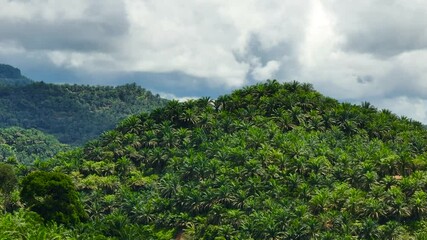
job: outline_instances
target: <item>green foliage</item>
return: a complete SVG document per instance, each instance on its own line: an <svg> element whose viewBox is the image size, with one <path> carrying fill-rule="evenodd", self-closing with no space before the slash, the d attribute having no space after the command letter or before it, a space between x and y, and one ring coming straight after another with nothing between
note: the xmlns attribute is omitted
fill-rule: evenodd
<svg viewBox="0 0 427 240"><path fill-rule="evenodd" d="M21 199L29 209L39 214L46 222L53 221L65 224L74 224L79 222L85 218L85 214L79 199L78 194L71 179L67 175L55 172L49 172L37 171L31 173L22 180L22 184Z"/></svg>
<svg viewBox="0 0 427 240"><path fill-rule="evenodd" d="M32 82L28 84L16 86L12 85L0 85L0 127L6 127L17 126L25 128L34 128L53 135L63 143L74 145L79 145L97 136L105 131L113 128L118 121L130 115L151 110L164 105L167 101L134 84L129 84L115 87L103 86L73 85L63 85L49 84L41 82Z"/></svg>
<svg viewBox="0 0 427 240"><path fill-rule="evenodd" d="M17 163L28 165L32 164L37 158L41 161L51 158L59 152L69 150L69 146L62 144L54 137L35 129L25 129L17 127L13 127L9 128L0 128L0 161L4 162Z"/></svg>
<svg viewBox="0 0 427 240"><path fill-rule="evenodd" d="M14 170L12 166L7 164L1 163L0 164L0 192L4 194L8 194L12 192L12 191L16 186L18 182L17 183L17 178L14 172Z"/></svg>
<svg viewBox="0 0 427 240"><path fill-rule="evenodd" d="M13 167L10 165L2 163L0 163L0 195L3 199L3 210L7 210L6 211L10 210L11 206L11 197L12 191L16 188L18 184L18 180L15 174Z"/></svg>
<svg viewBox="0 0 427 240"><path fill-rule="evenodd" d="M0 78L14 78L14 79L22 77L21 74L20 70L9 65L4 64L0 64Z"/></svg>
<svg viewBox="0 0 427 240"><path fill-rule="evenodd" d="M40 216L33 212L29 212L22 209L16 212L0 215L0 239L12 240L19 239L77 239L71 230L67 229L63 226L52 223L45 225L42 220Z"/></svg>
<svg viewBox="0 0 427 240"><path fill-rule="evenodd" d="M25 77L21 75L21 74L20 70L9 65L4 64L0 64L0 86L21 86L32 83L32 81Z"/></svg>
<svg viewBox="0 0 427 240"><path fill-rule="evenodd" d="M393 114L385 110L379 111L369 104L356 105L338 102L313 90L311 85L294 82L281 84L276 81L268 82L244 88L214 100L206 98L184 102L171 101L163 108L129 117L121 122L115 130L105 132L98 139L70 152L59 154L42 167L67 173L72 177L82 196L85 210L89 215L89 221L76 227L78 234L95 235L121 239L133 239L143 235L146 239L169 239L175 237L186 239L406 239L425 237L427 210L427 158L427 132L420 123Z"/></svg>

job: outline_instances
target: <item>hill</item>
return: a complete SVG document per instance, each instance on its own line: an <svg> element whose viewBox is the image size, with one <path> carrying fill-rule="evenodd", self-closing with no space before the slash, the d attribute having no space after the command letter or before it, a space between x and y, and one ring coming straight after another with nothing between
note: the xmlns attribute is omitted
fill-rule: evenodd
<svg viewBox="0 0 427 240"><path fill-rule="evenodd" d="M46 160L55 156L58 152L70 150L69 146L60 143L54 136L48 135L36 129L25 129L17 127L13 127L9 128L4 128L0 129L0 162L8 162L14 164L18 164L31 165L36 160Z"/></svg>
<svg viewBox="0 0 427 240"><path fill-rule="evenodd" d="M4 64L0 64L0 86L20 86L32 83L32 81L24 76L21 75L21 71L17 68Z"/></svg>
<svg viewBox="0 0 427 240"><path fill-rule="evenodd" d="M53 135L63 143L74 145L80 145L107 130L113 129L118 121L130 115L145 111L150 111L160 106L164 106L167 101L134 84L129 84L115 87L109 86L65 85L50 84L42 82L31 82L24 84L0 84L0 127L7 127L18 126L24 128L34 128ZM5 76L11 81L19 80L20 71L8 67L6 72L3 64L0 68L0 75Z"/></svg>
<svg viewBox="0 0 427 240"><path fill-rule="evenodd" d="M57 155L39 170L63 172L72 177L81 195L89 219L70 230L54 225L48 225L64 238L71 235L77 238L122 239L189 239L395 239L427 238L427 191L427 132L419 122L397 116L386 110L379 111L368 103L357 105L340 102L317 93L309 84L289 83L280 84L276 80L244 88L214 100L206 98L184 102L171 101L163 108L129 117L112 130L81 148ZM27 222L25 215L21 210L20 215L5 214L3 220Z"/></svg>

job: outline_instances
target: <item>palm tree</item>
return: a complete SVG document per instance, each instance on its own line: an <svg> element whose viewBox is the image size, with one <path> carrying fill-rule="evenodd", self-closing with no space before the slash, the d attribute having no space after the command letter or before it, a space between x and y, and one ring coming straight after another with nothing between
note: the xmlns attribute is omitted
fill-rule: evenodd
<svg viewBox="0 0 427 240"><path fill-rule="evenodd" d="M129 172L131 165L131 161L126 157L121 157L116 162L115 167L115 171L119 174L120 178L126 177Z"/></svg>
<svg viewBox="0 0 427 240"><path fill-rule="evenodd" d="M344 208L352 215L356 216L362 213L363 208L362 205L365 199L365 194L361 190L354 188L352 188L348 190L346 197L347 199L344 204Z"/></svg>
<svg viewBox="0 0 427 240"><path fill-rule="evenodd" d="M139 134L143 127L142 122L140 117L136 115L133 115L125 119L120 122L117 128L117 130L122 132L123 133L130 133Z"/></svg>
<svg viewBox="0 0 427 240"><path fill-rule="evenodd" d="M311 208L313 213L316 214L327 211L331 208L330 201L330 193L329 189L321 189L316 191L315 190L315 195L309 200L309 204Z"/></svg>
<svg viewBox="0 0 427 240"><path fill-rule="evenodd" d="M315 110L311 110L308 114L308 119L305 126L304 127L308 130L316 130L323 131L327 128L325 128L324 120L320 114L316 111Z"/></svg>
<svg viewBox="0 0 427 240"><path fill-rule="evenodd" d="M176 175L168 173L167 173L160 179L159 183L158 188L162 197L167 198L171 198L176 195L179 190L180 192L181 187L179 179Z"/></svg>
<svg viewBox="0 0 427 240"><path fill-rule="evenodd" d="M191 142L191 137L190 139L191 131L186 128L179 128L174 130L177 138L178 138L177 146L180 145L181 145L185 148L187 148Z"/></svg>
<svg viewBox="0 0 427 240"><path fill-rule="evenodd" d="M305 117L301 108L297 106L293 106L289 111L291 117L294 123L297 125L301 124L304 121Z"/></svg>
<svg viewBox="0 0 427 240"><path fill-rule="evenodd" d="M155 130L149 130L144 132L143 140L145 141L145 145L149 147L156 147L158 144L159 140L157 136L157 134Z"/></svg>
<svg viewBox="0 0 427 240"><path fill-rule="evenodd" d="M210 108L214 106L214 101L209 97L202 97L200 98L199 98L196 105L199 106L197 107L203 109L206 108Z"/></svg>
<svg viewBox="0 0 427 240"><path fill-rule="evenodd" d="M358 234L360 238L361 239L379 239L380 236L378 230L377 232L378 223L370 218L365 218L367 219L362 220L360 227L358 230Z"/></svg>
<svg viewBox="0 0 427 240"><path fill-rule="evenodd" d="M151 114L152 118L159 121L160 122L163 120L169 120L172 122L176 122L179 113L182 109L182 104L177 100L172 100L168 102L168 104L163 108L154 110Z"/></svg>
<svg viewBox="0 0 427 240"><path fill-rule="evenodd" d="M405 196L400 187L396 186L392 186L387 192L387 194L385 198L385 203L387 204L388 208L388 214L394 217L395 219L400 220L409 216L410 216L411 210L407 204L405 200Z"/></svg>
<svg viewBox="0 0 427 240"><path fill-rule="evenodd" d="M300 87L301 85L300 83L296 81L292 81L292 82L286 84L285 86L288 90L292 92L296 92Z"/></svg>
<svg viewBox="0 0 427 240"><path fill-rule="evenodd" d="M413 218L418 219L421 217L426 216L427 210L427 193L423 191L419 190L418 189L412 196L409 201L410 201L410 205L412 210L412 214Z"/></svg>
<svg viewBox="0 0 427 240"><path fill-rule="evenodd" d="M179 119L185 124L182 126L188 127L192 125L196 125L199 121L199 118L197 114L195 109L193 108L188 108L181 112Z"/></svg>
<svg viewBox="0 0 427 240"><path fill-rule="evenodd" d="M148 150L148 154L146 159L144 160L147 164L147 166L152 167L155 171L159 172L162 171L167 162L169 158L164 149L159 147L155 147L155 148Z"/></svg>
<svg viewBox="0 0 427 240"><path fill-rule="evenodd" d="M382 217L386 215L386 208L385 204L382 200L374 198L368 198L363 202L364 206L363 207L363 216L366 217L376 220L378 220Z"/></svg>
<svg viewBox="0 0 427 240"><path fill-rule="evenodd" d="M219 96L214 102L214 107L216 112L223 110L225 110L230 111L231 109L229 107L229 103L231 99L229 95L222 95L224 96Z"/></svg>
<svg viewBox="0 0 427 240"><path fill-rule="evenodd" d="M310 92L313 91L313 85L309 83L302 83L300 86L302 91L306 92Z"/></svg>
<svg viewBox="0 0 427 240"><path fill-rule="evenodd" d="M361 107L366 110L370 113L375 113L377 109L370 103L366 101L365 101L361 103Z"/></svg>
<svg viewBox="0 0 427 240"><path fill-rule="evenodd" d="M325 126L325 129L330 129L334 124L335 126L336 122L334 117L335 113L331 111L324 111L321 116L323 121L323 125Z"/></svg>

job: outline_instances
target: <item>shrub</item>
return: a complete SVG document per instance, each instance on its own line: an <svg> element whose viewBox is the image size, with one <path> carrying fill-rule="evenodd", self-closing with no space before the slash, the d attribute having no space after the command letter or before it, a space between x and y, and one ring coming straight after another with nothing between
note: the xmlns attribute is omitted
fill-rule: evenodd
<svg viewBox="0 0 427 240"><path fill-rule="evenodd" d="M39 214L46 222L53 221L65 224L75 224L86 218L83 208L72 180L65 174L54 172L37 171L31 173L23 179L22 184L21 199L31 210Z"/></svg>

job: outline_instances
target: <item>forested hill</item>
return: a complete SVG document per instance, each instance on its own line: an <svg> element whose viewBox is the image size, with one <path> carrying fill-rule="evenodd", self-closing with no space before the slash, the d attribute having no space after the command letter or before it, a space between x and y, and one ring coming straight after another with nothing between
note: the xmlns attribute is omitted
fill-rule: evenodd
<svg viewBox="0 0 427 240"><path fill-rule="evenodd" d="M20 86L32 83L32 81L24 76L21 75L21 71L17 68L4 64L0 64L0 86L5 86L3 85L12 86Z"/></svg>
<svg viewBox="0 0 427 240"><path fill-rule="evenodd" d="M69 150L69 146L62 144L53 136L45 134L45 133L35 129L25 129L17 127L12 127L8 128L0 128L0 162L15 164L19 163L27 166L31 165L36 161L42 161L51 158L59 152Z"/></svg>
<svg viewBox="0 0 427 240"><path fill-rule="evenodd" d="M78 237L102 236L118 239L167 239L336 239L425 239L427 235L427 132L420 123L398 116L386 110L379 111L368 103L357 105L342 103L319 94L309 84L289 83L280 84L276 80L242 89L214 100L206 98L184 102L171 101L163 108L130 117L120 123L115 130L107 132L84 147L58 156L47 163L41 170L63 172L72 177L82 197L84 209L89 218L72 229Z"/></svg>
<svg viewBox="0 0 427 240"><path fill-rule="evenodd" d="M6 127L17 126L25 128L34 128L53 135L63 143L74 145L79 145L97 136L103 132L114 128L118 121L132 114L149 111L165 105L167 101L134 84L129 84L115 87L109 86L67 85L61 85L30 81L25 84L2 84L0 79L0 127ZM0 77L5 75L7 80L13 81L21 79L19 70L14 70L10 68L6 71L1 72L2 65L0 65Z"/></svg>

